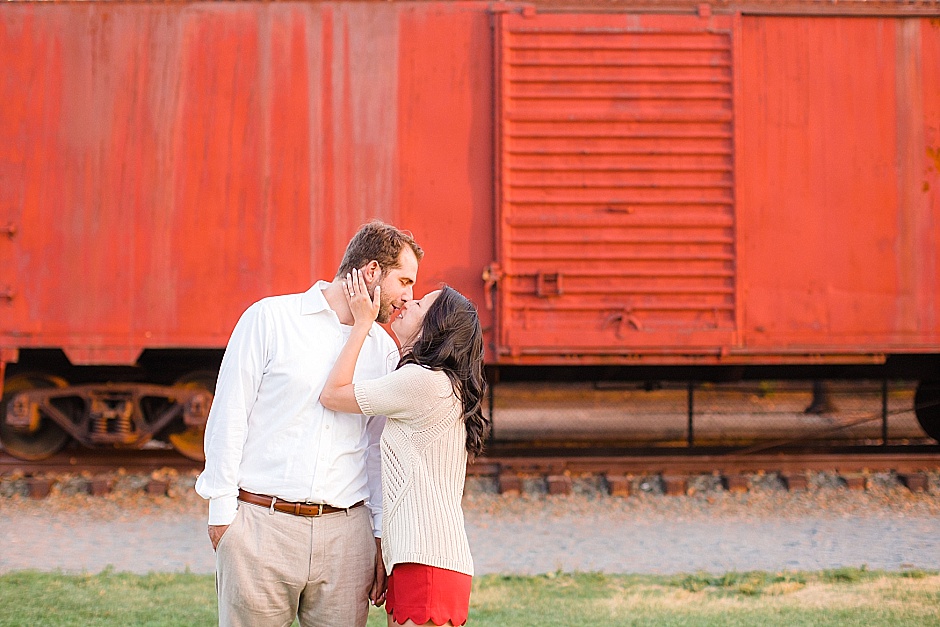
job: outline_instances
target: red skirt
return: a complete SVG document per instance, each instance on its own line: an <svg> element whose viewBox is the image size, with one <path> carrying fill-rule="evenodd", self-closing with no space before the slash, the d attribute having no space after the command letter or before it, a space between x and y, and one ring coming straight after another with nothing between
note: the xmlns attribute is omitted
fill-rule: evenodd
<svg viewBox="0 0 940 627"><path fill-rule="evenodd" d="M410 619L420 626L430 621L437 625L443 625L449 621L456 626L463 625L467 622L472 576L454 571L416 563L400 563L395 565L387 583L386 609L395 623L401 624Z"/></svg>

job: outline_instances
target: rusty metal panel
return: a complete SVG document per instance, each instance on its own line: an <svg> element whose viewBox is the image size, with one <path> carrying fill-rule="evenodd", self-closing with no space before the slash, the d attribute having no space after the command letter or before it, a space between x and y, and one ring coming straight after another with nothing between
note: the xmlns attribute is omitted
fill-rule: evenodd
<svg viewBox="0 0 940 627"><path fill-rule="evenodd" d="M398 148L397 175L400 225L411 230L426 252L419 273L415 295L437 288L442 281L461 291L477 304L487 343L486 357L491 360L492 310L486 308L480 271L494 259L493 210L493 129L492 30L491 15L479 5L455 3L420 4L402 9L399 20L399 80L397 144Z"/></svg>
<svg viewBox="0 0 940 627"><path fill-rule="evenodd" d="M507 359L569 355L629 358L630 353L716 352L731 341L736 321L733 138L732 21L728 16L598 15L506 15L500 18L499 42L500 64L499 241L502 278L499 290L499 350Z"/></svg>
<svg viewBox="0 0 940 627"><path fill-rule="evenodd" d="M935 351L940 347L940 275L938 271L939 220L937 151L940 144L940 88L937 71L940 30L935 20L912 18L823 18L743 17L739 66L742 86L737 129L741 155L749 155L737 168L741 247L740 276L743 287L743 351L770 350L825 354L830 352Z"/></svg>
<svg viewBox="0 0 940 627"><path fill-rule="evenodd" d="M914 262L920 273L921 286L919 295L923 304L923 334L927 342L932 343L935 348L940 344L940 19L921 21L920 35L921 41L921 52L919 56L920 83L923 120L923 150L920 154L921 164L915 171L922 175L921 180L913 179L923 196L925 207L920 208L921 226L919 249L926 252L915 254Z"/></svg>
<svg viewBox="0 0 940 627"><path fill-rule="evenodd" d="M46 7L25 5L5 8L3 18L10 67L23 68L24 80L6 82L5 100L26 100L21 119L3 115L3 132L26 162L3 177L20 188L22 233L17 258L23 312L16 329L27 328L45 344L66 346L83 361L95 361L93 353L127 343L203 345L232 327L231 299L244 304L272 284L277 236L291 266L305 274L308 262L293 255L307 249L308 228L285 201L309 202L303 185L284 198L277 178L307 167L307 155L285 146L274 157L266 148L297 136L271 132L271 115L291 113L272 104L274 98L307 100L303 87L272 93L295 68L289 63L272 65L264 54L280 34L288 43L298 36L277 15L263 22L252 8L173 6L88 6ZM221 315L211 315L206 303L221 307Z"/></svg>
<svg viewBox="0 0 940 627"><path fill-rule="evenodd" d="M130 363L144 347L222 347L237 317L247 304L265 295L304 290L314 279L331 276L350 234L372 216L397 222L398 165L397 130L399 9L390 5L288 3L56 4L4 5L0 18L0 204L0 346L59 346L78 363Z"/></svg>

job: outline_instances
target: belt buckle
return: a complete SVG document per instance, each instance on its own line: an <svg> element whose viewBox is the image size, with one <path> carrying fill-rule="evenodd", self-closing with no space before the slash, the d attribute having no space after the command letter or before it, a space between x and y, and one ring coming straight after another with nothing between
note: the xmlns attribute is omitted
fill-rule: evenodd
<svg viewBox="0 0 940 627"><path fill-rule="evenodd" d="M322 516L323 512L324 504L322 503L317 503L308 501L304 501L304 505L309 506L313 506L317 507L317 513L312 516Z"/></svg>

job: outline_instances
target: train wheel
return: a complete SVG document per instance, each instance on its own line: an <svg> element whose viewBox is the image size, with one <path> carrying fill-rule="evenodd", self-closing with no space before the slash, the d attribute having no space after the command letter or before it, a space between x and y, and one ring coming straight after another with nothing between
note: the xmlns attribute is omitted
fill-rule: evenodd
<svg viewBox="0 0 940 627"><path fill-rule="evenodd" d="M168 436L169 443L181 454L190 459L198 461L205 461L204 446L204 429L189 428L178 432L172 433ZM174 384L190 389L203 389L214 393L217 374L209 371L197 371L183 376Z"/></svg>
<svg viewBox="0 0 940 627"><path fill-rule="evenodd" d="M59 377L40 373L14 375L7 379L3 387L3 397L0 403L0 441L6 451L17 458L29 461L41 460L51 456L63 448L70 438L69 434L51 419L41 418L39 428L33 432L21 431L8 426L5 419L8 404L13 395L20 392L33 389L56 387L67 387L67 382Z"/></svg>
<svg viewBox="0 0 940 627"><path fill-rule="evenodd" d="M914 401L916 418L923 429L933 439L940 441L940 381L921 381L917 388Z"/></svg>

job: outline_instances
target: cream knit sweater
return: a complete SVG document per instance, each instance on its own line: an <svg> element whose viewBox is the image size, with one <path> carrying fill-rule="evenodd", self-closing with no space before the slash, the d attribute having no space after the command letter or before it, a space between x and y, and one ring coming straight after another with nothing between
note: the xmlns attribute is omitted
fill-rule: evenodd
<svg viewBox="0 0 940 627"><path fill-rule="evenodd" d="M388 572L398 563L419 563L473 575L473 564L465 529L461 503L464 487L467 461L465 424L462 419L462 406L445 372L430 370L414 364L408 364L381 378L355 383L355 395L363 415L386 415L388 420L381 439L383 500L383 531L382 550L385 566Z"/></svg>

